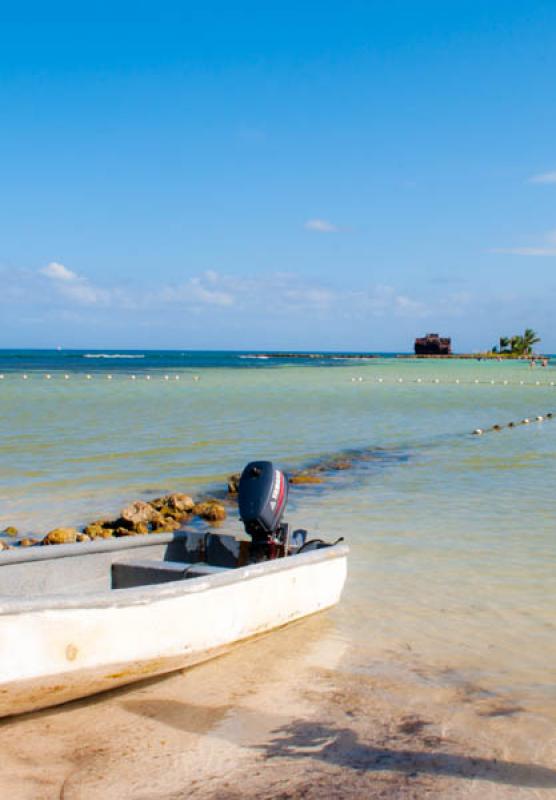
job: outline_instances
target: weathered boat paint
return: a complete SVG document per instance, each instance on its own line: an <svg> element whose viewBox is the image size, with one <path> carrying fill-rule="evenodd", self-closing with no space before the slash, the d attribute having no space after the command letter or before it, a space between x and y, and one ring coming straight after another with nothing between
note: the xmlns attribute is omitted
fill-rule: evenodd
<svg viewBox="0 0 556 800"><path fill-rule="evenodd" d="M330 607L340 599L346 576L348 547L341 544L303 554L226 571L218 574L152 586L97 592L84 595L72 594L0 599L0 717L55 705L195 664L219 654L230 645Z"/></svg>

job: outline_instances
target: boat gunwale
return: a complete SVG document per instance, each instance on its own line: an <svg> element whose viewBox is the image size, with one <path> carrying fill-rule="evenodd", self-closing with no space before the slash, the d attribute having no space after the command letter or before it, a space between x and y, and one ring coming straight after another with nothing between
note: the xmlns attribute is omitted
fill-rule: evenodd
<svg viewBox="0 0 556 800"><path fill-rule="evenodd" d="M1 552L0 559L0 568L14 564L64 558L78 557L87 554L120 551L141 547L165 544L181 540L186 541L191 531L184 530L168 533L153 533L146 535L138 535L94 540L89 542L83 542L23 548L17 548Z"/></svg>
<svg viewBox="0 0 556 800"><path fill-rule="evenodd" d="M252 580L268 575L334 559L347 558L349 546L342 542L305 553L231 569L213 575L130 588L105 590L84 595L72 594L32 595L25 598L0 597L0 618L31 612L105 608L122 608L130 606L144 605L189 594L195 594L239 582Z"/></svg>

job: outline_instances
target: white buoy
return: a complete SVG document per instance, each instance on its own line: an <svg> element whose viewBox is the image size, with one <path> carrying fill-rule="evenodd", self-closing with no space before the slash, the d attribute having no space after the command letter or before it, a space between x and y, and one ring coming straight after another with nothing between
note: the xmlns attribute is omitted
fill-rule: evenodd
<svg viewBox="0 0 556 800"><path fill-rule="evenodd" d="M28 378L28 375L27 374L23 374L22 378L25 380L29 379Z"/></svg>
<svg viewBox="0 0 556 800"><path fill-rule="evenodd" d="M93 377L89 374L87 374L86 377L87 380L89 380Z"/></svg>
<svg viewBox="0 0 556 800"><path fill-rule="evenodd" d="M477 379L475 379L474 382L475 384L479 384L479 380Z"/></svg>
<svg viewBox="0 0 556 800"><path fill-rule="evenodd" d="M455 381L456 384L459 384L460 382L459 378L458 380L457 378Z"/></svg>
<svg viewBox="0 0 556 800"><path fill-rule="evenodd" d="M194 375L193 378L194 381L198 382L200 380L200 376L196 375Z"/></svg>
<svg viewBox="0 0 556 800"><path fill-rule="evenodd" d="M69 374L65 374L64 377L65 380L68 380L70 378Z"/></svg>
<svg viewBox="0 0 556 800"><path fill-rule="evenodd" d="M4 378L4 374L0 374L0 380L3 380Z"/></svg>
<svg viewBox="0 0 556 800"><path fill-rule="evenodd" d="M492 380L490 381L491 385L493 385L496 383L494 382L496 381Z"/></svg>
<svg viewBox="0 0 556 800"><path fill-rule="evenodd" d="M165 375L164 378L164 380L168 381L169 380L169 376L167 375Z"/></svg>
<svg viewBox="0 0 556 800"><path fill-rule="evenodd" d="M112 380L112 374L108 374L107 376L107 380Z"/></svg>
<svg viewBox="0 0 556 800"><path fill-rule="evenodd" d="M134 374L132 374L131 377L132 380L136 380L136 375Z"/></svg>
<svg viewBox="0 0 556 800"><path fill-rule="evenodd" d="M438 378L435 378L434 381L435 384L438 384L440 382Z"/></svg>
<svg viewBox="0 0 556 800"><path fill-rule="evenodd" d="M378 382L382 383L383 382L383 378L378 378Z"/></svg>
<svg viewBox="0 0 556 800"><path fill-rule="evenodd" d="M420 383L422 382L422 379L421 378L417 378L417 382Z"/></svg>
<svg viewBox="0 0 556 800"><path fill-rule="evenodd" d="M536 386L540 385L540 381L536 381L536 384L534 385L538 385Z"/></svg>
<svg viewBox="0 0 556 800"><path fill-rule="evenodd" d="M479 428L478 428L473 431L474 436L475 435L481 435L483 434L483 430Z"/></svg>
<svg viewBox="0 0 556 800"><path fill-rule="evenodd" d="M179 381L180 380L180 376L178 375L176 375L175 378L176 381Z"/></svg>
<svg viewBox="0 0 556 800"><path fill-rule="evenodd" d="M151 380L151 376L149 375L144 376L146 377L146 380Z"/></svg>
<svg viewBox="0 0 556 800"><path fill-rule="evenodd" d="M522 420L522 424L529 424L530 421L529 418L525 418Z"/></svg>
<svg viewBox="0 0 556 800"><path fill-rule="evenodd" d="M47 380L50 380L52 376L50 375L52 374L46 374L45 377Z"/></svg>
<svg viewBox="0 0 556 800"><path fill-rule="evenodd" d="M504 385L508 385L508 381L506 380L504 380L503 383Z"/></svg>
<svg viewBox="0 0 556 800"><path fill-rule="evenodd" d="M554 386L555 385L553 381L551 381L550 384L550 386Z"/></svg>
<svg viewBox="0 0 556 800"><path fill-rule="evenodd" d="M361 376L359 376L357 380L359 381L357 382L363 382L363 377Z"/></svg>
<svg viewBox="0 0 556 800"><path fill-rule="evenodd" d="M537 415L536 417L536 421L543 421L544 419L545 418L541 415Z"/></svg>
<svg viewBox="0 0 556 800"><path fill-rule="evenodd" d="M398 382L400 383L403 383L403 378L398 378Z"/></svg>

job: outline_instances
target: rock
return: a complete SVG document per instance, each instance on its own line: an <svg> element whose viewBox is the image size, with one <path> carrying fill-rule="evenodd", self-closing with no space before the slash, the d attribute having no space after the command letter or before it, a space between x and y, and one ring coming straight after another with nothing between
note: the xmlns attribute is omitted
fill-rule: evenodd
<svg viewBox="0 0 556 800"><path fill-rule="evenodd" d="M117 537L132 536L136 535L135 531L129 528L123 527L117 527L113 532L113 536Z"/></svg>
<svg viewBox="0 0 556 800"><path fill-rule="evenodd" d="M91 537L84 533L78 533L77 537L77 541L80 542L91 541Z"/></svg>
<svg viewBox="0 0 556 800"><path fill-rule="evenodd" d="M180 528L182 524L177 520L172 517L165 517L161 514L157 519L153 521L152 526L152 532L155 533L171 532Z"/></svg>
<svg viewBox="0 0 556 800"><path fill-rule="evenodd" d="M148 534L149 530L149 527L147 523L139 523L134 526L134 531L136 534L143 535Z"/></svg>
<svg viewBox="0 0 556 800"><path fill-rule="evenodd" d="M4 550L8 550L11 549L10 545L0 539L0 551Z"/></svg>
<svg viewBox="0 0 556 800"><path fill-rule="evenodd" d="M13 526L9 526L3 530L2 533L7 536L14 537L18 535L18 529Z"/></svg>
<svg viewBox="0 0 556 800"><path fill-rule="evenodd" d="M104 527L104 526L98 523L92 523L85 528L83 533L91 540L98 538L108 538L112 537L113 533L113 529Z"/></svg>
<svg viewBox="0 0 556 800"><path fill-rule="evenodd" d="M134 527L142 523L149 524L157 512L155 510L151 504L139 500L124 508L121 512L119 521L123 522L125 527Z"/></svg>
<svg viewBox="0 0 556 800"><path fill-rule="evenodd" d="M323 478L317 475L310 473L303 472L301 473L294 474L289 477L289 484L319 484L323 482Z"/></svg>
<svg viewBox="0 0 556 800"><path fill-rule="evenodd" d="M34 546L38 544L39 544L39 540L33 538L29 538L28 537L21 539L19 542L19 546L22 547L27 547Z"/></svg>
<svg viewBox="0 0 556 800"><path fill-rule="evenodd" d="M106 518L101 518L88 523L92 526L97 526L103 528L113 529L115 526L113 520Z"/></svg>
<svg viewBox="0 0 556 800"><path fill-rule="evenodd" d="M239 484L241 473L234 473L228 477L227 481L227 485L228 493L233 495L238 494L239 490Z"/></svg>
<svg viewBox="0 0 556 800"><path fill-rule="evenodd" d="M332 470L344 470L348 469L352 467L352 461L345 459L338 459L328 463L327 467Z"/></svg>
<svg viewBox="0 0 556 800"><path fill-rule="evenodd" d="M51 531L42 539L43 545L75 543L77 541L78 531L74 528L56 528Z"/></svg>
<svg viewBox="0 0 556 800"><path fill-rule="evenodd" d="M226 509L218 500L210 499L196 504L193 509L194 514L208 521L220 521L226 519Z"/></svg>
<svg viewBox="0 0 556 800"><path fill-rule="evenodd" d="M193 499L188 495L181 493L174 493L156 499L150 502L150 505L157 511L161 513L165 516L169 516L177 518L182 518L191 513L195 504Z"/></svg>

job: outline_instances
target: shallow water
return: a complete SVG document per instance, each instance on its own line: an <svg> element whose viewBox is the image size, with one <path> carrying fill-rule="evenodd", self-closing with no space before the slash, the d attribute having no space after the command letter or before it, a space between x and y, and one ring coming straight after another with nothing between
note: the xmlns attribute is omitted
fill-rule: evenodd
<svg viewBox="0 0 556 800"><path fill-rule="evenodd" d="M420 681L459 686L477 696L504 695L531 712L556 721L556 577L556 539L554 486L556 477L556 418L473 437L472 430L556 411L556 370L517 363L384 359L327 366L257 361L256 368L213 366L196 361L190 368L139 366L139 361L118 370L110 365L57 370L55 360L48 363L52 378L28 366L28 380L5 366L0 388L2 460L0 466L0 528L12 523L25 532L42 533L55 525L79 523L117 510L123 502L169 490L210 491L251 458L268 458L286 467L296 467L338 452L355 451L354 468L332 474L322 486L292 487L288 521L330 538L344 535L351 546L350 574L343 602L332 614L338 646L348 650L344 661L354 673L392 669L394 663Z"/></svg>

